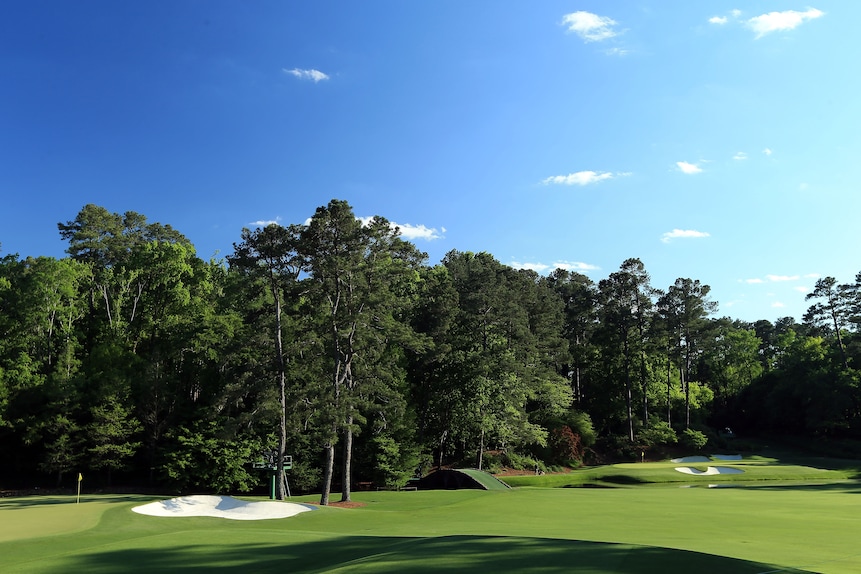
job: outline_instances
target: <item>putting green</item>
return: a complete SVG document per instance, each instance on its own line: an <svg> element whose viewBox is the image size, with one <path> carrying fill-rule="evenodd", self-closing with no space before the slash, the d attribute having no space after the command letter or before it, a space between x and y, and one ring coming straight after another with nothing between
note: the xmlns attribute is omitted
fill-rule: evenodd
<svg viewBox="0 0 861 574"><path fill-rule="evenodd" d="M93 507L103 510L97 525L82 531L74 521L65 522L70 532L38 538L0 540L3 572L151 572L155 571L362 572L429 572L443 569L512 572L539 569L543 572L792 572L852 573L861 571L861 552L856 545L861 518L861 486L856 482L804 488L772 487L723 489L661 487L614 489L516 489L505 491L354 492L354 499L367 505L356 509L327 508L280 520L231 522L207 517L165 519L135 514L130 508L153 498L95 503L80 511L89 516ZM0 533L14 530L8 523L38 514L40 521L67 515L75 506L71 497L68 505L33 505L33 499L6 499L0 509ZM312 501L312 497L295 497L295 502Z"/></svg>

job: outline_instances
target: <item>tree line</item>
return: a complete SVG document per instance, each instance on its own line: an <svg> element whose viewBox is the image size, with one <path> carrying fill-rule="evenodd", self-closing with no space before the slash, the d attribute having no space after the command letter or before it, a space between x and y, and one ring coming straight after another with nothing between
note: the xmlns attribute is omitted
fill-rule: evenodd
<svg viewBox="0 0 861 574"><path fill-rule="evenodd" d="M608 456L631 458L642 449L680 442L699 449L727 426L746 433L774 431L829 437L857 436L861 427L861 390L856 365L861 355L861 273L848 285L826 276L807 297L814 302L800 324L791 318L750 323L716 315L708 284L682 277L664 289L654 287L642 261L633 257L597 283L583 274L558 269L547 276L502 265L491 254L451 251L435 266L385 218L359 221L346 201L332 200L304 224L243 229L226 259L203 261L182 233L134 212L116 213L88 204L72 220L57 224L67 258L2 256L0 269L0 485L66 484L81 471L109 486L115 481L178 490L247 490L267 480L250 464L274 450L278 476L287 476L295 489L319 491L326 505L334 488L347 501L357 483L395 487L437 465L456 464L491 469L500 464L541 469L587 463ZM283 455L292 455L293 468L283 473ZM286 496L285 480L277 484L277 498Z"/></svg>

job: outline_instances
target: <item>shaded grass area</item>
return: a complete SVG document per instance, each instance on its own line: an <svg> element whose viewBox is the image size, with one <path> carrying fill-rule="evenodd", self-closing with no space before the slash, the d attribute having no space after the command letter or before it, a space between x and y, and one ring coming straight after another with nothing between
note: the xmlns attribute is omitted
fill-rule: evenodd
<svg viewBox="0 0 861 574"><path fill-rule="evenodd" d="M431 538L400 538L343 536L337 539L278 544L245 541L230 546L207 544L171 547L166 550L154 539L149 546L85 554L58 564L91 573L136 572L228 572L236 571L285 572L417 573L447 571L502 572L526 572L539 570L546 573L643 573L676 572L694 569L698 572L753 574L774 570L775 566L723 557L670 549L552 539L503 537L451 536ZM783 572L804 572L799 570L783 570Z"/></svg>

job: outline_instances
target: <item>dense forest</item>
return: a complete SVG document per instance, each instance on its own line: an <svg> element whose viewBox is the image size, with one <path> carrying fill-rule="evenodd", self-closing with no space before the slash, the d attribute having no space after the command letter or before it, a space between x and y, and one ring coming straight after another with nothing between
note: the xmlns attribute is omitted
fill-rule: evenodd
<svg viewBox="0 0 861 574"><path fill-rule="evenodd" d="M251 467L266 452L293 456L287 476L292 489L321 492L324 505L334 488L345 501L356 485L396 486L439 465L454 464L490 469L500 466L547 469L599 461L604 457L635 459L642 451L678 443L699 450L730 426L736 434L779 433L832 438L861 436L861 335L861 272L850 285L826 276L807 297L812 305L800 324L791 318L750 323L719 317L708 285L687 277L662 288L653 286L642 262L632 257L598 283L581 274L558 269L548 276L504 266L490 254L452 251L434 266L383 217L362 223L345 201L333 200L304 224L242 230L226 259L203 261L181 232L132 212L117 214L91 204L57 228L68 245L66 258L2 256L0 270L0 488L71 486L79 472L105 487L127 485L177 491L243 491L266 483L266 473Z"/></svg>

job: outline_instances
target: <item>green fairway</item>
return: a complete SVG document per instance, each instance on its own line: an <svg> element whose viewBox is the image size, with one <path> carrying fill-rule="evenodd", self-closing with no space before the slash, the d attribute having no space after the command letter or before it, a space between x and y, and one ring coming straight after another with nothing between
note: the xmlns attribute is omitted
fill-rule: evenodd
<svg viewBox="0 0 861 574"><path fill-rule="evenodd" d="M665 487L609 489L518 489L503 491L356 492L354 499L367 505L356 509L326 508L285 519L241 522L212 518L165 518L137 515L130 509L153 498L90 498L76 506L73 498L21 498L0 501L0 553L4 572L240 572L425 572L446 569L504 572L680 572L861 572L861 553L856 540L861 527L861 484L844 482L824 486L792 487L770 486L722 489ZM53 525L43 537L34 525Z"/></svg>

